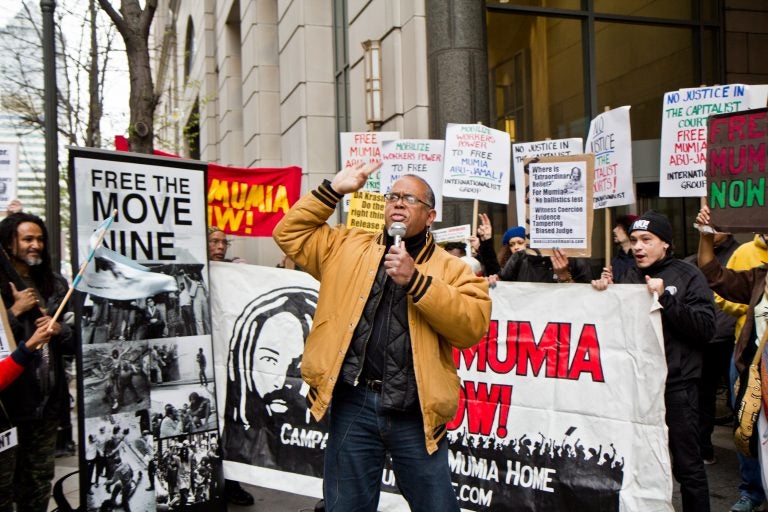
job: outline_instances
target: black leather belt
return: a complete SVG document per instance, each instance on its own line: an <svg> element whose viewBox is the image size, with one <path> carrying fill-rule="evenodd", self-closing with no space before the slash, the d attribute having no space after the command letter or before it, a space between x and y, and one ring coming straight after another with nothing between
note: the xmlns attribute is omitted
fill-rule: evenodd
<svg viewBox="0 0 768 512"><path fill-rule="evenodd" d="M382 389L382 381L373 379L362 379L361 382L365 387L377 393L381 393Z"/></svg>

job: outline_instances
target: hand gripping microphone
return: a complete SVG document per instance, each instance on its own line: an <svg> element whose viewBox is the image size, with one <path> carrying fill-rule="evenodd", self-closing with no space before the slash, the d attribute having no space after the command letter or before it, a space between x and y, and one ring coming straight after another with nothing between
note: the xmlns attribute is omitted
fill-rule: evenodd
<svg viewBox="0 0 768 512"><path fill-rule="evenodd" d="M400 222L393 222L388 229L388 235L394 238L394 245L399 247L401 242L402 236L404 236L406 232L406 227L404 223Z"/></svg>

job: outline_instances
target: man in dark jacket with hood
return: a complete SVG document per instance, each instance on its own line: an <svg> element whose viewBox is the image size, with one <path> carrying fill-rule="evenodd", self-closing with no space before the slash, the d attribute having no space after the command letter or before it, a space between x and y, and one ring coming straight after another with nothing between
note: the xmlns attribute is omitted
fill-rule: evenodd
<svg viewBox="0 0 768 512"><path fill-rule="evenodd" d="M654 211L648 211L635 221L630 228L629 234L635 266L626 271L619 283L645 284L650 292L656 294L662 307L661 314L668 372L665 389L666 421L669 431L669 443L673 475L680 484L684 512L709 512L710 508L707 478L699 447L698 402L698 384L701 374L704 346L714 334L715 309L712 294L703 275L696 267L672 257L672 228L666 216ZM595 288L604 289L613 281L610 269L604 269L601 279L592 283Z"/></svg>

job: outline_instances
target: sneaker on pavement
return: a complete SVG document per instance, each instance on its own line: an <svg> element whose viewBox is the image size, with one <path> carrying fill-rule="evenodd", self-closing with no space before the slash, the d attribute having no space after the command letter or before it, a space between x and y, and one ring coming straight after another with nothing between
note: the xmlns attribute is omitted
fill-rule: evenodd
<svg viewBox="0 0 768 512"><path fill-rule="evenodd" d="M706 465L712 465L717 463L717 458L714 456L713 456L709 458L703 458L703 463Z"/></svg>
<svg viewBox="0 0 768 512"><path fill-rule="evenodd" d="M254 499L252 495L243 489L237 481L233 481L227 480L225 483L225 489L224 493L227 501L233 504L241 506L250 506L254 504Z"/></svg>
<svg viewBox="0 0 768 512"><path fill-rule="evenodd" d="M754 504L751 499L746 496L741 496L737 502L731 507L730 512L754 512L758 510L760 504Z"/></svg>

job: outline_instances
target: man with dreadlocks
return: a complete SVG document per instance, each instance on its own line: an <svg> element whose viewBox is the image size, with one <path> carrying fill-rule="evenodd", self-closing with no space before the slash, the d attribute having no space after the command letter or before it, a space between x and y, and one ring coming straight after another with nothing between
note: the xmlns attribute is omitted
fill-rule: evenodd
<svg viewBox="0 0 768 512"><path fill-rule="evenodd" d="M59 423L69 415L69 398L62 355L75 353L72 332L66 324L57 322L51 326L50 343L34 353L34 360L16 381L0 394L0 398L8 420L17 427L18 445L15 450L6 450L0 454L0 510L9 510L14 500L18 511L46 511L48 505L51 481L54 474L54 451ZM26 340L41 326L48 324L68 289L66 281L51 268L46 227L40 217L22 212L7 216L0 224L0 292L6 308L11 329L16 339Z"/></svg>

